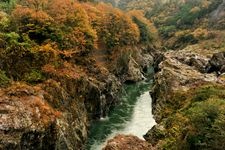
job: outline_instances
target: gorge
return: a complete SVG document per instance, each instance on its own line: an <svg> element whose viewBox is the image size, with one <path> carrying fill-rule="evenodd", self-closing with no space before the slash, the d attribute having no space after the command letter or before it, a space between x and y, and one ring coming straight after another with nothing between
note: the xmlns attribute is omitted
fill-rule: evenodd
<svg viewBox="0 0 225 150"><path fill-rule="evenodd" d="M91 128L88 143L87 149L94 150L99 150L103 148L106 144L107 140L112 138L118 134L127 134L127 135L131 134L143 139L143 135L152 127L156 124L153 118L151 106L151 99L149 94L149 90L151 83L152 85L152 80L149 81L143 81L139 83L129 85L125 85L121 96L120 97L120 104L117 105L115 109L110 112L109 116L94 123Z"/></svg>
<svg viewBox="0 0 225 150"><path fill-rule="evenodd" d="M111 150L162 150L181 149L188 150L192 149L221 150L225 149L225 115L225 17L224 0L97 0L5 0L0 2L0 149L5 150ZM105 2L111 2L115 7Z"/></svg>

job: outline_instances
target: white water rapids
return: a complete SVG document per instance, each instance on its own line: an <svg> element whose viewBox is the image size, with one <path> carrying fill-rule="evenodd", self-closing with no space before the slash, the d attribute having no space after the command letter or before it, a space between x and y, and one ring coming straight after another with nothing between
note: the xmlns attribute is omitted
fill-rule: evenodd
<svg viewBox="0 0 225 150"><path fill-rule="evenodd" d="M103 141L99 141L97 140L91 145L90 150L101 150L106 144L107 140L111 139L118 134L131 134L137 136L142 139L143 139L143 135L147 133L147 131L153 127L156 124L152 114L152 104L151 106L152 101L148 91L144 91L141 95L137 97L136 103L134 103L134 105L130 107L132 113L130 119L124 123L123 127L120 129L113 129L110 134L106 136L106 137ZM105 122L103 121L108 121L109 118L107 119L101 121ZM120 119L122 118L117 118Z"/></svg>

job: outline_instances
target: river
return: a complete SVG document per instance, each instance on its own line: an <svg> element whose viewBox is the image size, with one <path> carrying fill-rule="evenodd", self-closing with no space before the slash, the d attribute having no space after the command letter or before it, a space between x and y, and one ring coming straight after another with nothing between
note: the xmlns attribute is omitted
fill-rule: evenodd
<svg viewBox="0 0 225 150"><path fill-rule="evenodd" d="M121 103L112 110L107 118L103 118L100 120L92 123L88 140L86 150L101 150L105 145L107 141L112 138L117 134L132 134L137 136L142 139L144 134L152 127L156 124L152 114L151 98L149 94L149 90L152 84L152 79L147 81L143 81L136 84L125 85L121 97Z"/></svg>

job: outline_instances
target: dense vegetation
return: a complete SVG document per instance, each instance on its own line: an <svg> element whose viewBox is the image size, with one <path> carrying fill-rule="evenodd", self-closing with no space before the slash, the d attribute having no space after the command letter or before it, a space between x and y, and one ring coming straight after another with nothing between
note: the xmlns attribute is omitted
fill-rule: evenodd
<svg viewBox="0 0 225 150"><path fill-rule="evenodd" d="M169 100L167 108L168 108L166 116L168 116L163 122L166 131L161 133L163 141L162 144L164 149L224 149L225 147L223 140L225 137L225 131L224 127L225 121L224 115L225 99L225 87L221 85L205 83L202 83L202 85L192 89L187 92L180 92L174 93L170 100ZM178 107L174 107L175 104Z"/></svg>
<svg viewBox="0 0 225 150"><path fill-rule="evenodd" d="M174 93L170 93L163 105L165 109L160 112L163 119L162 119L160 124L165 128L154 132L153 138L158 138L158 147L164 149L225 149L224 141L225 135L224 130L225 120L224 116L225 98L225 89L224 85L213 83L197 83L189 90L184 92L178 90ZM191 44L197 44L199 49L213 51L224 51L225 49L224 16L215 16L215 10L219 11L219 7L223 2L223 0L187 0L183 1L179 0L163 0L159 1L137 0L121 0L116 6L131 12L137 9L143 11L146 17L152 21L158 30L161 37L163 46L166 50L173 49L181 49ZM141 29L145 28L134 16L133 20ZM148 41L149 37L144 34L147 30L141 34L144 36L143 41Z"/></svg>
<svg viewBox="0 0 225 150"><path fill-rule="evenodd" d="M65 61L79 57L79 62L76 58L76 65L80 64L87 58L91 57L92 53L99 49L104 49L106 53L113 54L117 53L116 49L123 49L123 47L135 45L151 45L157 36L157 32L152 24L146 19L142 13L138 13L138 15L126 14L120 10L112 7L112 6L101 3L96 4L79 2L68 0L42 0L38 1L34 0L23 0L21 1L11 0L0 2L0 55L1 63L0 67L2 76L1 80L9 78L13 80L21 80L33 83L41 82L46 79L45 74L47 64L56 68L61 66Z"/></svg>
<svg viewBox="0 0 225 150"><path fill-rule="evenodd" d="M104 64L107 70L118 76L126 71L131 55L135 59L135 54L139 55L136 47L140 48L144 46L150 50L156 46L162 39L165 49L179 49L191 44L199 43L202 49L206 49L224 51L225 46L224 19L215 21L211 16L213 11L222 3L222 0L165 0L159 1L155 0L151 1L147 0L131 0L121 1L117 4L113 1L114 5L127 10L126 12L103 3L93 3L87 0L76 1L72 0L2 0L0 3L0 87L4 88L14 81L20 81L32 84L36 84L51 78L50 73L62 74L66 76L80 77L91 72L98 65ZM224 85L203 83L186 92L181 92L173 93L166 105L167 109L164 113L163 125L165 126L165 132L161 133L161 144L164 149L225 149L224 141L225 137L225 89ZM105 60L99 59L95 55L104 55ZM108 61L103 63L100 61Z"/></svg>
<svg viewBox="0 0 225 150"><path fill-rule="evenodd" d="M158 30L162 38L164 44L163 46L167 49L175 49L182 48L190 44L195 44L200 41L209 39L214 37L214 32L215 30L224 28L225 24L224 19L224 15L219 17L215 15L216 10L220 4L222 4L223 0L184 0L186 1L176 0L126 0L124 1L120 0L116 6L120 8L124 9L128 11L133 10L140 10L144 11L146 17L154 23ZM114 0L109 1L109 0L105 2L115 3Z"/></svg>
<svg viewBox="0 0 225 150"><path fill-rule="evenodd" d="M212 14L218 7L222 2L222 0L197 0L179 1L175 0L173 1L167 1L169 2L159 4L157 3L154 5L152 10L146 12L146 17L152 20L155 24L159 30L159 32L163 38L169 42L166 42L166 47L174 49L186 46L188 44L195 44L202 40L205 40L213 37L213 33L212 30L219 27L219 28L225 25L221 22L217 24L212 24L212 21L215 21Z"/></svg>

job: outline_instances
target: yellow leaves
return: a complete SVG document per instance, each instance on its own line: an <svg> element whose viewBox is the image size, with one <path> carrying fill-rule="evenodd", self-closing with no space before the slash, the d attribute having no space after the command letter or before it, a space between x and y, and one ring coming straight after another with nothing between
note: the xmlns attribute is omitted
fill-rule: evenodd
<svg viewBox="0 0 225 150"><path fill-rule="evenodd" d="M193 7L190 11L190 13L194 14L201 11L202 10L198 7L197 6Z"/></svg>
<svg viewBox="0 0 225 150"><path fill-rule="evenodd" d="M134 17L141 22L143 23L141 24L145 24L147 28L152 35L152 36L157 38L158 34L158 31L152 22L146 18L145 19L144 13L143 11L137 10L131 10L133 11L129 11L128 14L131 18L135 18Z"/></svg>
<svg viewBox="0 0 225 150"><path fill-rule="evenodd" d="M77 17L76 15L77 13L82 11L82 10L79 4L75 3L73 3L69 0L51 0L53 1L49 2L47 12L49 14L54 18L55 22L62 24L60 23L72 22L77 19L73 17Z"/></svg>
<svg viewBox="0 0 225 150"><path fill-rule="evenodd" d="M12 14L15 20L21 21L26 18L27 18L31 21L37 21L41 23L46 23L44 22L52 21L52 18L45 12L41 10L36 11L33 9L19 5L18 4L16 8L12 13Z"/></svg>
<svg viewBox="0 0 225 150"><path fill-rule="evenodd" d="M184 36L188 34L190 34L191 30L182 30L184 31L179 31L175 33L175 37L180 37Z"/></svg>
<svg viewBox="0 0 225 150"><path fill-rule="evenodd" d="M55 45L51 43L48 43L39 47L39 51L45 53L50 53L48 54L52 53L55 58L58 54L59 56L59 51L56 45Z"/></svg>
<svg viewBox="0 0 225 150"><path fill-rule="evenodd" d="M22 5L35 10L36 11L43 10L46 5L47 5L49 0L23 0L20 2Z"/></svg>
<svg viewBox="0 0 225 150"><path fill-rule="evenodd" d="M83 76L85 76L85 71L78 66L75 65L67 62L64 62L64 63L57 67L50 64L45 65L42 69L43 71L48 73L51 74L63 77L71 78L75 79L79 78Z"/></svg>
<svg viewBox="0 0 225 150"><path fill-rule="evenodd" d="M212 3L212 2L207 0L203 0L202 2L201 0L201 7L204 8L208 8Z"/></svg>
<svg viewBox="0 0 225 150"><path fill-rule="evenodd" d="M208 39L211 35L212 37L212 33L210 33L207 29L198 28L192 32L192 34L195 38L200 39Z"/></svg>
<svg viewBox="0 0 225 150"><path fill-rule="evenodd" d="M7 14L4 13L0 11L0 29L1 27L0 31L2 29L6 29L9 25L10 21L7 15Z"/></svg>
<svg viewBox="0 0 225 150"><path fill-rule="evenodd" d="M97 37L99 43L103 43L109 47L112 47L120 45L124 45L135 44L139 39L139 31L137 25L133 23L130 17L131 16L126 15L121 11L118 9L114 8L110 5L100 3L94 6L89 4L80 4L80 8L81 6L85 11L86 17L89 22L87 23L91 24L92 30L89 30L92 35L96 35L97 34L98 39Z"/></svg>
<svg viewBox="0 0 225 150"><path fill-rule="evenodd" d="M133 45L138 43L140 39L140 32L138 27L132 20L132 15L138 15L145 23L149 25L149 29L153 31L151 32L156 32L155 28L148 20L144 18L143 12L139 11L133 11L131 15L128 15L118 9L114 8L110 5L105 4L101 3L94 5L90 3L80 3L76 1L66 0L43 0L39 1L35 0L23 0L17 8L13 12L15 20L16 19L25 26L28 24L34 24L39 27L34 31L33 27L28 29L33 31L33 37L42 36L46 39L57 40L53 42L61 42L58 46L65 50L69 50L74 49L75 51L80 50L89 50L94 49L98 47L97 43L105 44L108 48L112 48L116 46L120 46ZM57 33L50 34L52 31ZM48 35L46 37L46 31Z"/></svg>

